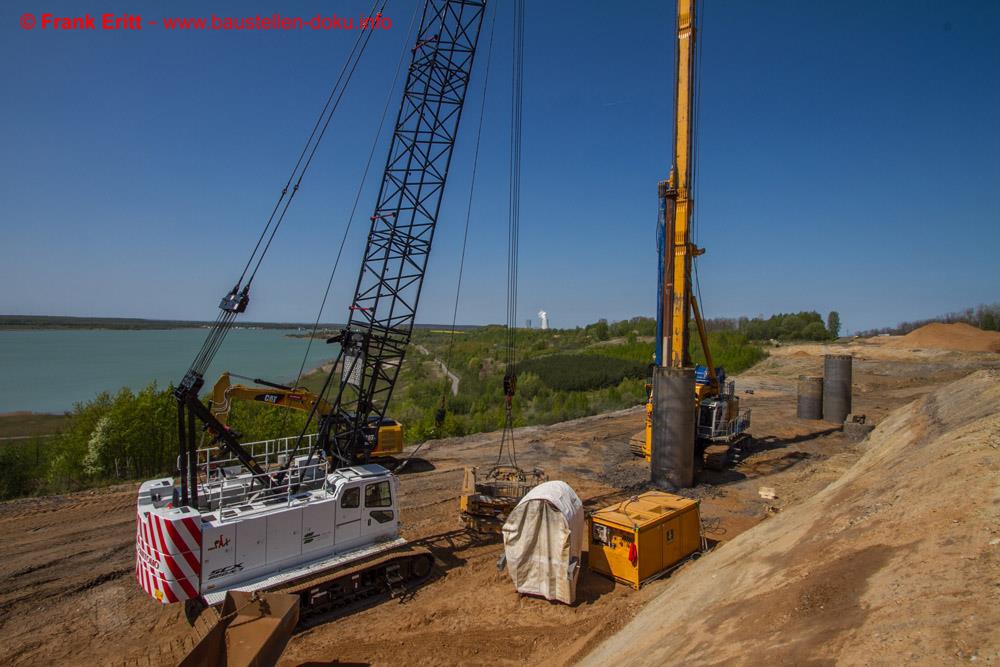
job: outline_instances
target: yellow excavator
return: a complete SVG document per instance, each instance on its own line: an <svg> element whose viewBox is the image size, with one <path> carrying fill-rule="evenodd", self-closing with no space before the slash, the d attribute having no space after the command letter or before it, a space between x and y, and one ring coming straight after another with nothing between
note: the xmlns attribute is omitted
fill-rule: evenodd
<svg viewBox="0 0 1000 667"><path fill-rule="evenodd" d="M254 401L294 410L309 412L316 406L317 416L322 417L329 415L333 408L331 404L303 387L291 387L258 379L251 380L258 386L250 386L232 383L232 377L229 371L221 374L213 387L210 402L210 412L224 426L228 426L228 421L233 401ZM403 436L402 425L394 419L383 418L376 431L373 424L371 436L376 438L375 448L370 452L369 457L387 457L399 454L403 449Z"/></svg>
<svg viewBox="0 0 1000 667"><path fill-rule="evenodd" d="M673 163L668 179L659 183L658 243L659 269L656 348L655 359L658 367L680 370L692 368L689 341L692 314L707 364L694 368L695 387L693 396L695 416L694 464L719 470L731 461L734 448L749 437L750 412L741 411L732 381L727 383L724 370L714 365L704 321L692 289L692 260L705 252L691 241L691 226L694 203L692 181L694 157L693 143L696 21L694 0L678 0ZM654 437L654 404L653 385L649 383L645 417L645 429L630 440L630 447L633 453L651 461Z"/></svg>

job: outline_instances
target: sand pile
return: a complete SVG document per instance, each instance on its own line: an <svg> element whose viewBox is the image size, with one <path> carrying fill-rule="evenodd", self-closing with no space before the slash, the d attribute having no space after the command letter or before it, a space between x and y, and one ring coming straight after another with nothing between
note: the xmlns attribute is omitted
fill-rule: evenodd
<svg viewBox="0 0 1000 667"><path fill-rule="evenodd" d="M932 323L917 329L899 338L886 343L887 346L910 349L915 348L923 348L978 352L1000 352L1000 332L985 331L965 323Z"/></svg>
<svg viewBox="0 0 1000 667"><path fill-rule="evenodd" d="M874 431L861 458L843 476L815 496L748 531L678 572L668 588L584 661L588 664L799 664L829 662L849 664L939 664L956 661L996 662L1000 657L1000 607L996 583L1000 578L1000 371L980 371L895 411Z"/></svg>

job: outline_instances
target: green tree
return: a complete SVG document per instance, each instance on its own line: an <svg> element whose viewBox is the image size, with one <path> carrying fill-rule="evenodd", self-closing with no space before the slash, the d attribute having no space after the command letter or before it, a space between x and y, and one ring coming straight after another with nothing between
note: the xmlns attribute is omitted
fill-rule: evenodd
<svg viewBox="0 0 1000 667"><path fill-rule="evenodd" d="M607 320L602 319L593 325L593 333L598 341L605 341L609 339L610 335L610 329Z"/></svg>
<svg viewBox="0 0 1000 667"><path fill-rule="evenodd" d="M806 340L823 340L829 337L829 333L821 322L813 322L806 325L799 336L800 337Z"/></svg>
<svg viewBox="0 0 1000 667"><path fill-rule="evenodd" d="M827 325L826 327L831 337L835 338L839 337L841 326L840 316L838 311L830 311L827 318Z"/></svg>

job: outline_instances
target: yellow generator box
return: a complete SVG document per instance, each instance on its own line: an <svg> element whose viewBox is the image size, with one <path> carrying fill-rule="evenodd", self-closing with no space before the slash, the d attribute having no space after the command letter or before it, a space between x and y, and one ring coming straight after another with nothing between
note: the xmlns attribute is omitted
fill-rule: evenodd
<svg viewBox="0 0 1000 667"><path fill-rule="evenodd" d="M659 491L651 491L594 512L589 518L589 543L588 560L590 569L638 589L644 583L659 576L671 567L702 548L699 501Z"/></svg>

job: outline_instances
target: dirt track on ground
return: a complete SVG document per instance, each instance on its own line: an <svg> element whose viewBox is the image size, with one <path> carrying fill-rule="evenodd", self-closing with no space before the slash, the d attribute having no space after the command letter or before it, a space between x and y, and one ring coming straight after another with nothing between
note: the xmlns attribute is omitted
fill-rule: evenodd
<svg viewBox="0 0 1000 667"><path fill-rule="evenodd" d="M502 549L499 544L473 541L458 528L457 503L464 465L489 464L497 457L497 433L434 442L420 451L420 460L402 475L404 536L431 547L439 561L435 578L404 603L390 601L298 633L288 646L282 665L329 661L389 663L568 663L581 659L671 585L687 567L636 592L584 571L573 607L518 596L494 564ZM0 662L12 664L172 664L204 627L190 628L178 606L159 607L139 590L133 577L134 484L95 492L0 503L0 634ZM707 537L724 544L761 522L814 496L858 461L864 451L827 423L795 420L795 384L798 374L817 374L822 368L822 346L785 347L737 380L744 405L753 409L754 449L730 471L709 474L690 494L702 499ZM641 408L547 427L524 428L515 434L520 465L543 467L552 479L567 480L591 509L639 491L647 476L645 465L628 454L628 438L641 428ZM855 344L855 409L880 422L894 409L980 367L1000 365L1000 355L961 353L919 353ZM777 489L778 500L764 501L757 493L762 484Z"/></svg>

